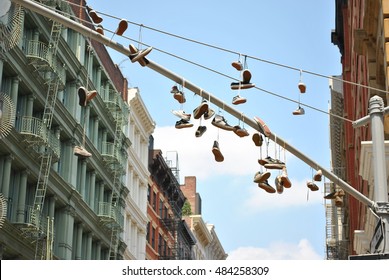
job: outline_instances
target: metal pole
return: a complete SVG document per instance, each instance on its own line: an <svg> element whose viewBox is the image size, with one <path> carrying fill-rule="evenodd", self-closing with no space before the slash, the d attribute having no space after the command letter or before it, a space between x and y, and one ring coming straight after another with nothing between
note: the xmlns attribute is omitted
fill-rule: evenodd
<svg viewBox="0 0 389 280"><path fill-rule="evenodd" d="M371 252L378 253L382 253L386 254L389 253L389 214L388 191L387 183L386 160L384 139L385 141L384 132L384 103L382 98L378 96L372 96L369 101L369 113L371 125L372 141L372 155L374 178L374 201L376 202L375 213L379 216L370 246Z"/></svg>
<svg viewBox="0 0 389 280"><path fill-rule="evenodd" d="M377 96L372 96L369 101L369 113L371 121L372 144L372 155L374 175L374 201L379 202L388 202L387 178L386 165L384 137L383 120L383 107L384 103L381 97Z"/></svg>
<svg viewBox="0 0 389 280"><path fill-rule="evenodd" d="M26 0L10 0L13 2L19 4L28 9L49 18L57 21L63 25L80 33L87 37L95 40L127 56L131 55L129 49L115 42L91 29L84 26L42 6L32 1ZM254 119L246 118L243 113L236 110L219 99L213 96L206 91L186 80L183 80L183 77L174 73L152 61L148 62L147 67L176 82L182 84L185 88L206 99L211 103L224 110L230 114L242 120L246 124L255 129L258 130L258 124ZM290 145L277 135L277 137L272 131L268 137L282 147L316 170L322 170L322 174L331 181L336 184L346 192L368 207L373 208L375 203L337 176L312 160L297 149Z"/></svg>

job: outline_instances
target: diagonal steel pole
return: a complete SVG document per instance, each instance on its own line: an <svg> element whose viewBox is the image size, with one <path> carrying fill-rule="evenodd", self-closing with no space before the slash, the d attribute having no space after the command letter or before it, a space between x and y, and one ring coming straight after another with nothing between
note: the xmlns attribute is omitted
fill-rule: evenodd
<svg viewBox="0 0 389 280"><path fill-rule="evenodd" d="M130 56L130 49L102 35L95 31L44 7L36 2L29 0L10 0L13 2L41 15L57 21L65 26L74 30L89 38L97 41L127 56ZM289 144L277 135L272 132L270 132L267 136L273 141L291 153L311 167L316 170L321 170L323 175L331 181L336 184L346 192L368 207L373 208L375 207L375 203L367 197L363 195L342 179L314 161L294 147ZM173 72L152 61L149 60L147 67L175 82L183 85L185 88L206 99L211 103L224 110L237 118L241 119L244 114L231 107L221 100L194 84ZM245 117L242 121L254 129L259 130L258 124L256 120Z"/></svg>

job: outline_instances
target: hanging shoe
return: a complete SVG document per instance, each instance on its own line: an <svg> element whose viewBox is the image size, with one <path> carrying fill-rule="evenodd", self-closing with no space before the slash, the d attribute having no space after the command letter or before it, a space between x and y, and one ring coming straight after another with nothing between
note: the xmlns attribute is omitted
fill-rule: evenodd
<svg viewBox="0 0 389 280"><path fill-rule="evenodd" d="M335 199L337 197L343 197L345 194L343 190L341 189L339 190L335 190L323 197L326 199Z"/></svg>
<svg viewBox="0 0 389 280"><path fill-rule="evenodd" d="M291 113L294 115L304 115L305 113L305 112L304 108L303 108L299 106L299 107Z"/></svg>
<svg viewBox="0 0 389 280"><path fill-rule="evenodd" d="M103 20L104 19L100 17L95 10L93 10L93 9L89 11L89 15L93 22L97 24L101 23Z"/></svg>
<svg viewBox="0 0 389 280"><path fill-rule="evenodd" d="M200 137L204 134L207 129L206 126L199 126L195 133L196 138L197 137Z"/></svg>
<svg viewBox="0 0 389 280"><path fill-rule="evenodd" d="M143 67L141 60L142 60L147 64L145 60L145 56L149 54L152 50L154 48L150 47L146 48L148 49L140 50L140 51L138 50L135 54L130 56L130 59L132 63L139 61Z"/></svg>
<svg viewBox="0 0 389 280"><path fill-rule="evenodd" d="M322 179L322 171L320 170L318 170L314 176L314 178L313 176L314 181L321 181Z"/></svg>
<svg viewBox="0 0 389 280"><path fill-rule="evenodd" d="M84 148L80 146L75 146L74 149L74 155L75 155L81 158L87 158L92 156L92 154L90 153Z"/></svg>
<svg viewBox="0 0 389 280"><path fill-rule="evenodd" d="M207 120L211 118L215 115L215 111L213 109L209 108L208 109L204 114L204 116L203 114L205 120Z"/></svg>
<svg viewBox="0 0 389 280"><path fill-rule="evenodd" d="M307 187L312 191L318 191L319 189L319 188L315 183L311 182L307 182Z"/></svg>
<svg viewBox="0 0 389 280"><path fill-rule="evenodd" d="M186 102L186 99L184 93L180 91L181 92L176 93L173 95L174 99L175 99L181 104L182 104Z"/></svg>
<svg viewBox="0 0 389 280"><path fill-rule="evenodd" d="M267 137L269 137L271 133L271 132L267 125L263 120L258 117L254 117L254 119L258 125L258 131Z"/></svg>
<svg viewBox="0 0 389 280"><path fill-rule="evenodd" d="M299 82L298 87L300 91L300 93L305 93L306 91L306 86L303 82Z"/></svg>
<svg viewBox="0 0 389 280"><path fill-rule="evenodd" d="M235 125L237 126L234 126L234 128L233 132L240 137L244 137L249 136L249 135L248 131L244 128L241 128L239 125Z"/></svg>
<svg viewBox="0 0 389 280"><path fill-rule="evenodd" d="M231 63L231 64L235 69L239 71L243 70L243 66L241 62L239 61L235 61Z"/></svg>
<svg viewBox="0 0 389 280"><path fill-rule="evenodd" d="M204 115L208 110L209 109L207 101L203 100L205 101L202 101L200 105L196 108L193 111L194 120L195 119L200 119L202 115Z"/></svg>
<svg viewBox="0 0 389 280"><path fill-rule="evenodd" d="M128 24L127 20L123 19L121 19L118 26L117 31L116 29L115 34L120 35L118 36L122 36L127 29L128 28Z"/></svg>
<svg viewBox="0 0 389 280"><path fill-rule="evenodd" d="M276 190L278 194L282 194L284 189L283 183L281 179L281 176L279 175L275 178L275 182Z"/></svg>
<svg viewBox="0 0 389 280"><path fill-rule="evenodd" d="M286 168L285 166L282 170L282 172L280 176L282 183L285 188L290 188L292 185L291 181L289 179L287 173Z"/></svg>
<svg viewBox="0 0 389 280"><path fill-rule="evenodd" d="M179 129L184 128L193 127L193 124L188 121L181 119L181 120L176 122L175 127L175 128Z"/></svg>
<svg viewBox="0 0 389 280"><path fill-rule="evenodd" d="M148 66L146 65L150 63L149 62L145 56L152 50L152 47L149 47L149 48L145 50L140 52L133 44L130 44L129 47L130 53L129 57L132 63L133 62L139 62L139 64L143 67Z"/></svg>
<svg viewBox="0 0 389 280"><path fill-rule="evenodd" d="M234 131L234 127L229 125L223 116L219 115L215 115L214 119L212 121L212 125L213 125L224 130L230 131Z"/></svg>
<svg viewBox="0 0 389 280"><path fill-rule="evenodd" d="M262 159L258 160L258 163L265 167L267 169L280 169L280 170L284 168L285 167L285 163L277 159L273 159L273 158L269 156L264 159Z"/></svg>
<svg viewBox="0 0 389 280"><path fill-rule="evenodd" d="M247 99L238 95L234 97L233 96L232 104L236 105L244 103L248 100Z"/></svg>
<svg viewBox="0 0 389 280"><path fill-rule="evenodd" d="M219 148L219 145L217 141L214 141L213 148L212 147L212 152L214 155L215 159L217 162L221 162L224 161L224 157L221 152Z"/></svg>
<svg viewBox="0 0 389 280"><path fill-rule="evenodd" d="M258 133L254 133L252 137L253 143L254 141L255 146L259 146L258 147L262 146L263 142L263 138L262 135L261 135Z"/></svg>
<svg viewBox="0 0 389 280"><path fill-rule="evenodd" d="M246 69L245 69L242 74L242 80L243 84L249 84L252 77L250 70Z"/></svg>
<svg viewBox="0 0 389 280"><path fill-rule="evenodd" d="M276 191L268 182L267 180L264 181L259 183L258 186L266 191L266 192L271 193L275 193Z"/></svg>
<svg viewBox="0 0 389 280"><path fill-rule="evenodd" d="M103 25L98 25L96 28L96 32L97 32L102 35L104 36L104 30L102 26Z"/></svg>
<svg viewBox="0 0 389 280"><path fill-rule="evenodd" d="M266 181L271 175L271 173L267 171L265 172L261 172L259 171L255 173L253 182L256 183L260 183Z"/></svg>
<svg viewBox="0 0 389 280"><path fill-rule="evenodd" d="M79 105L83 107L85 107L90 100L94 98L97 94L97 91L95 90L91 91L87 91L86 88L82 87L81 86L78 90L79 100Z"/></svg>
<svg viewBox="0 0 389 280"><path fill-rule="evenodd" d="M173 86L170 92L171 93L173 94L178 93L180 92L177 86L175 86L177 85Z"/></svg>
<svg viewBox="0 0 389 280"><path fill-rule="evenodd" d="M335 206L339 207L343 207L344 203L343 202L343 197L337 196L335 198Z"/></svg>
<svg viewBox="0 0 389 280"><path fill-rule="evenodd" d="M247 89L254 87L255 87L255 84L251 83L239 82L232 82L231 84L231 88L232 90Z"/></svg>
<svg viewBox="0 0 389 280"><path fill-rule="evenodd" d="M185 121L189 121L191 117L191 114L187 114L182 110L172 110L172 113L179 118L185 120Z"/></svg>

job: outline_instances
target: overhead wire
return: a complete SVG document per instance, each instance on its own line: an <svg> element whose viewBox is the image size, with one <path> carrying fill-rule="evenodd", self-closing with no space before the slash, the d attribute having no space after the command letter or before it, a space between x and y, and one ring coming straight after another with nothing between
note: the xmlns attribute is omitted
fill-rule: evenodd
<svg viewBox="0 0 389 280"><path fill-rule="evenodd" d="M379 89L353 82L344 80L333 76L329 76L283 64L242 53L196 40L168 32L142 24L137 23L126 19L127 22L140 28L145 28L160 33L180 39L215 49L229 53L241 56L273 65L305 73L323 78L335 80L357 86L378 91L379 92L388 93L387 91ZM353 123L354 121L338 115L334 114L313 106L303 103L268 90L255 86L254 88L266 93L293 103L300 104L305 107L343 120L348 122ZM160 52L209 71L232 80L239 81L239 80L235 78L216 70L177 55L160 49L153 46L153 49ZM136 43L148 47L152 47L144 43L140 36L138 40L122 35L121 37ZM101 15L117 20L122 20L122 18L96 10ZM60 0L74 6L82 8L87 8L88 6L79 5L75 3L72 3L67 0ZM114 34L114 31L104 28L104 30ZM89 21L78 19L83 22L90 24Z"/></svg>

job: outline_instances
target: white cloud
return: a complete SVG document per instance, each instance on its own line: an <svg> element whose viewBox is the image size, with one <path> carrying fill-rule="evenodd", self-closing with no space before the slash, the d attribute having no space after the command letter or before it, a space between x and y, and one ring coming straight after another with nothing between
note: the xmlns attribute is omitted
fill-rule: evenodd
<svg viewBox="0 0 389 280"><path fill-rule="evenodd" d="M275 193L271 195L258 187L249 189L249 194L248 198L245 203L245 207L251 212L270 211L268 210L275 209L288 208L294 206L298 206L310 204L315 204L319 203L323 201L323 194L321 189L318 191L313 192L308 189L306 185L308 179L300 181L296 181L292 179L292 188L285 188L282 194ZM274 187L274 182L269 179L269 183ZM274 178L275 176L269 177Z"/></svg>
<svg viewBox="0 0 389 280"><path fill-rule="evenodd" d="M269 244L269 248L249 247L240 247L228 253L228 260L322 260L323 258L315 251L310 243L307 239L302 239L296 244L281 242L281 241Z"/></svg>
<svg viewBox="0 0 389 280"><path fill-rule="evenodd" d="M260 167L258 160L261 156L260 148L255 146L252 137L254 130L247 129L251 134L247 137L239 137L234 132L222 130L215 127L211 124L211 120L203 121L202 125L206 125L207 131L199 138L195 137L195 132L199 124L199 120L193 120L194 126L190 128L177 129L174 127L156 127L154 134L154 148L162 150L164 157L168 156L170 151L177 151L180 165L180 173L185 176L192 175L204 180L210 177L221 175L247 175L251 178ZM212 147L215 140L218 140L219 147L224 157L224 162L216 162L212 153ZM275 148L273 141L269 146L269 155L275 158ZM262 147L262 158L267 156L265 143ZM230 125L235 125L238 123L234 123L228 120ZM283 152L280 159L285 158Z"/></svg>

